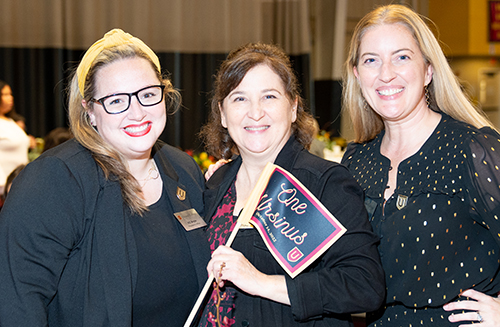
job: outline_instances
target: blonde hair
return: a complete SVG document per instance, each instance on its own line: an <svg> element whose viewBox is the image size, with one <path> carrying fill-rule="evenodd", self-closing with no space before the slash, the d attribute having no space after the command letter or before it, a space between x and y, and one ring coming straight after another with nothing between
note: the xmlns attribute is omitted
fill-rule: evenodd
<svg viewBox="0 0 500 327"><path fill-rule="evenodd" d="M87 74L83 98L80 92L78 77L76 71L73 75L69 90L69 118L71 130L76 140L91 152L94 159L102 169L107 179L119 181L123 198L133 213L141 214L148 209L140 196L141 188L138 182L129 171L122 154L102 138L90 122L87 110L93 110L93 102L90 101L96 93L96 75L101 68L116 61L128 58L142 58L149 61L159 80L165 86L165 106L175 111L180 106L180 93L175 90L168 79L164 79L149 55L143 52L140 48L133 44L121 44L102 50L95 58ZM85 100L90 109L83 107L81 100Z"/></svg>
<svg viewBox="0 0 500 327"><path fill-rule="evenodd" d="M152 63L154 63L156 70L161 73L161 69L159 60L157 56L143 41L120 29L113 29L108 32L100 39L95 42L85 53L77 69L78 82L80 93L83 97L84 93L85 84L87 80L87 76L95 60L103 50L125 44L132 44L148 57Z"/></svg>
<svg viewBox="0 0 500 327"><path fill-rule="evenodd" d="M419 15L409 8L402 5L388 5L379 7L362 18L358 23L354 31L350 44L348 57L345 63L343 81L343 106L350 114L355 134L355 142L361 143L373 139L384 127L381 117L369 107L362 94L361 89L352 69L358 66L360 53L359 52L361 40L367 30L375 26L386 24L399 24L406 27L413 37L421 52L426 63L433 67L433 77L431 83L427 86L430 103L430 108L436 111L440 111L449 115L453 118L467 123L479 128L486 126L494 128L490 121L474 107L462 90L458 79L454 74L436 38L424 21L425 17Z"/></svg>

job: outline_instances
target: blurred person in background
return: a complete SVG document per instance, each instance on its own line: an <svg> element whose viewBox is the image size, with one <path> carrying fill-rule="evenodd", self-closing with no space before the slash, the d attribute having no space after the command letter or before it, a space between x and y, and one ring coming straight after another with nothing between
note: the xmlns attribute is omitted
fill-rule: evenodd
<svg viewBox="0 0 500 327"><path fill-rule="evenodd" d="M9 192L13 181L25 167L27 165L22 164L17 167L9 174L7 178L3 195L0 198L0 210L3 204L3 203Z"/></svg>
<svg viewBox="0 0 500 327"><path fill-rule="evenodd" d="M30 139L24 130L18 125L14 119L17 115L14 109L14 99L10 85L0 79L0 89L1 93L0 104L0 195L3 194L7 176L19 165L28 163L28 153L31 143Z"/></svg>

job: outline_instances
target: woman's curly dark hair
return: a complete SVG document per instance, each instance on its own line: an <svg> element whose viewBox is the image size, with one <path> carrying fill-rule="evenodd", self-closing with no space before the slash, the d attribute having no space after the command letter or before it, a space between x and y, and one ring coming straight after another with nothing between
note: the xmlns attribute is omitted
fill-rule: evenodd
<svg viewBox="0 0 500 327"><path fill-rule="evenodd" d="M292 124L292 132L301 144L308 149L314 135L314 118L306 109L304 102L300 95L300 90L297 78L291 66L290 59L282 49L275 45L259 43L251 43L231 51L219 69L215 77L213 96L211 102L211 111L208 123L201 128L200 135L205 144L206 151L217 158L228 159L239 153L236 145L230 136L227 129L222 126L220 109L223 105L223 101L241 82L249 70L259 65L264 64L270 67L281 79L288 98L293 101L297 98L297 119Z"/></svg>

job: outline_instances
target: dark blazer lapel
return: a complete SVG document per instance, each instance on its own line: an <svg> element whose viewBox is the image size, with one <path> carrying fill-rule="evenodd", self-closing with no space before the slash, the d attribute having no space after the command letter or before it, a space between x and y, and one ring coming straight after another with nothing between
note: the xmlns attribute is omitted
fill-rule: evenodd
<svg viewBox="0 0 500 327"><path fill-rule="evenodd" d="M106 183L99 196L95 213L95 217L96 221L95 226L96 248L100 270L104 286L105 304L108 309L109 321L109 326L129 326L131 322L132 302L132 280L130 268L129 254L127 249L126 242L127 234L125 225L123 201L119 184L115 182L106 182Z"/></svg>
<svg viewBox="0 0 500 327"><path fill-rule="evenodd" d="M168 197L174 213L186 210L193 208L189 200L190 198L190 194L186 186L181 183L175 169L164 155L159 155L155 157L158 166L162 175L164 191ZM202 227L194 230L186 232L186 238L189 244L190 250L198 278L198 283L200 288L203 286L208 276L207 274L206 267L210 258L210 252L207 238ZM186 193L184 196L178 196L179 189ZM200 216L204 212L199 212ZM175 217L170 218L175 219Z"/></svg>
<svg viewBox="0 0 500 327"><path fill-rule="evenodd" d="M161 158L157 163L159 168L162 175L164 191L169 199L174 213L192 208L192 206L189 200L190 195L185 185L180 182L178 176L173 168L169 162L165 158ZM179 191L185 192L185 196L178 196Z"/></svg>
<svg viewBox="0 0 500 327"><path fill-rule="evenodd" d="M290 171L294 166L295 162L297 159L298 155L303 148L301 144L296 141L295 136L292 135L278 155L275 161L275 164L290 172Z"/></svg>

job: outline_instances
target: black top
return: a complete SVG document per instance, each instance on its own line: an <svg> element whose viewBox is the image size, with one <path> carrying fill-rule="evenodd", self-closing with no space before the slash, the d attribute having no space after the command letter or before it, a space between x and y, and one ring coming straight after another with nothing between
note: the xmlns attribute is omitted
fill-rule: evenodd
<svg viewBox="0 0 500 327"><path fill-rule="evenodd" d="M461 291L472 288L491 295L500 290L500 279L497 273L499 266L500 223L497 219L500 215L500 171L500 136L490 128L477 129L444 115L433 133L417 153L401 162L398 168L397 185L393 195L387 201L383 209L384 195L391 163L389 159L380 154L380 147L384 130L373 140L363 144L350 144L342 161L350 170L365 191L365 202L374 231L381 237L379 250L386 275L387 303L403 303L407 308L439 307L457 298ZM446 313L440 309L439 315Z"/></svg>
<svg viewBox="0 0 500 327"><path fill-rule="evenodd" d="M199 286L196 280L196 275L191 253L186 238L184 228L173 216L173 212L163 191L161 198L149 207L149 211L142 216L133 215L130 220L137 248L138 269L136 286L133 297L133 327L182 326L190 312L198 293Z"/></svg>
<svg viewBox="0 0 500 327"><path fill-rule="evenodd" d="M0 213L0 323L2 327L19 326L81 327L112 326L128 327L132 326L132 299L136 285L138 268L136 243L130 222L130 211L123 200L119 183L114 179L106 179L89 151L83 147L74 139L46 152L24 169L14 182L9 197ZM172 211L176 212L194 208L203 216L203 197L204 178L198 166L189 155L173 147L164 144L154 155L163 183L163 195L167 197ZM206 265L210 257L208 245L201 228L184 233L192 255L197 278L191 282L202 286L207 278ZM180 199L176 195L179 189L185 190L185 197Z"/></svg>
<svg viewBox="0 0 500 327"><path fill-rule="evenodd" d="M383 273L376 248L378 239L371 229L362 200L362 191L346 168L337 163L325 160L311 154L292 136L278 155L275 164L289 171L320 200L325 206L347 229L346 233L321 256L305 270L293 279L286 273L268 250L259 233L254 229L240 229L231 247L242 253L257 269L266 274L284 275L291 305L289 306L238 291L235 300L235 326L257 326L261 327L290 326L351 326L350 313L374 310L381 305L384 295L384 286ZM206 214L206 219L210 221L234 180L241 164L241 157L220 168L207 182L207 189L204 194Z"/></svg>

